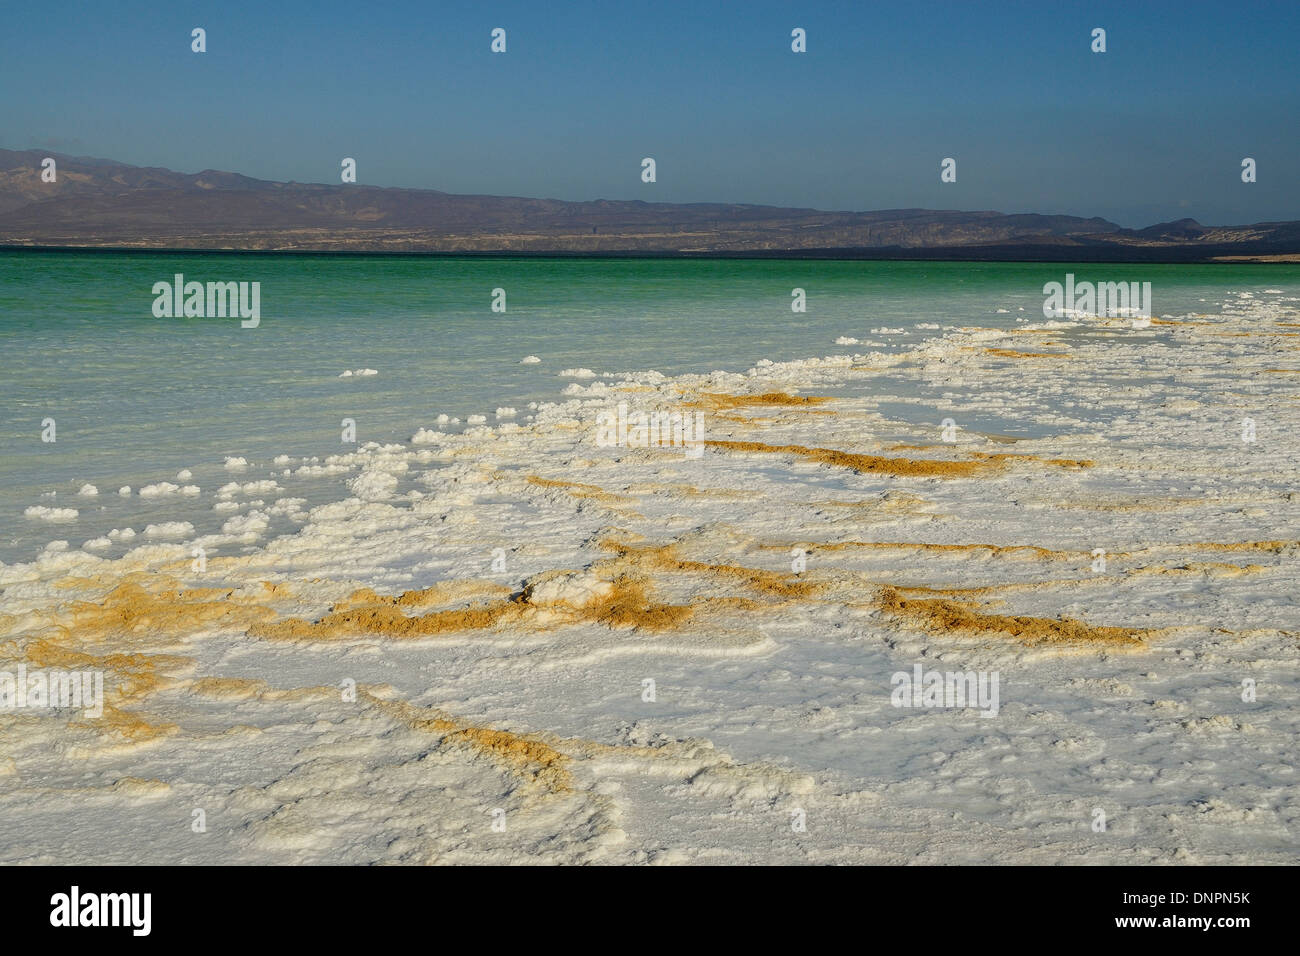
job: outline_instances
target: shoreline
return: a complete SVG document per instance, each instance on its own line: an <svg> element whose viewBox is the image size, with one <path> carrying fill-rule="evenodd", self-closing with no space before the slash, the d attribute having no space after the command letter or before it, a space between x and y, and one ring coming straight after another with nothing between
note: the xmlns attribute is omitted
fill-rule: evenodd
<svg viewBox="0 0 1300 956"><path fill-rule="evenodd" d="M1300 253L1262 252L1256 256L1229 253L1227 247L1184 256L1133 258L1106 255L1084 256L1069 254L1083 251L1073 247L1056 247L1041 256L998 255L970 256L955 248L946 256L943 250L865 249L712 251L596 250L432 250L255 248L160 246L0 244L0 253L64 253L173 256L204 255L304 257L309 258L368 258L522 260L662 260L883 262L984 263L1067 265L1288 265L1300 264Z"/></svg>

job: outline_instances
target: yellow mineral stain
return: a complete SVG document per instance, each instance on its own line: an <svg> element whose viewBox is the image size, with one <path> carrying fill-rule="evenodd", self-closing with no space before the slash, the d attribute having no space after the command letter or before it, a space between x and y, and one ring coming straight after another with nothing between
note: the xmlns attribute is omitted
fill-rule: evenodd
<svg viewBox="0 0 1300 956"><path fill-rule="evenodd" d="M452 594L431 589L405 592L395 597L381 596L366 588L354 592L316 620L293 618L252 624L248 632L253 637L293 641L329 641L373 634L396 640L415 639L508 626L521 631L535 631L558 625L593 623L615 630L634 628L653 632L677 629L692 620L698 610L730 606L741 610L761 606L749 598L738 596L727 606L727 595L710 595L689 603L666 603L655 599L653 581L666 574L698 574L737 583L753 594L785 601L804 599L823 590L826 584L759 568L692 560L680 556L677 544L634 544L606 539L600 545L615 556L593 562L586 572L557 570L535 577L523 592L462 607L434 609L422 614L406 614L403 610L423 608ZM561 576L584 574L589 591L578 588L574 593L587 595L585 603L573 604L573 599L539 600L539 586Z"/></svg>
<svg viewBox="0 0 1300 956"><path fill-rule="evenodd" d="M884 474L900 477L928 477L951 478L971 477L996 470L1000 466L998 462L970 461L954 461L896 458L846 452L840 450L792 445L773 445L757 442L708 440L703 444L726 451L793 455L803 459L851 469L860 473Z"/></svg>
<svg viewBox="0 0 1300 956"><path fill-rule="evenodd" d="M889 587L899 598L918 598L922 599L941 598L962 602L983 601L985 606L1006 603L995 597L1007 591L1018 590L1041 591L1045 586L1067 582L1057 581L1040 582L1036 581L996 585L955 588L946 588L922 586L918 585L910 586L882 583L881 587Z"/></svg>
<svg viewBox="0 0 1300 956"><path fill-rule="evenodd" d="M359 604L357 591L344 606L337 606L315 621L292 618L255 625L249 629L250 636L278 640L302 641L335 640L364 635L378 635L397 640L419 639L463 632L481 631L508 625L524 630L533 630L556 623L598 623L613 629L638 628L654 631L678 627L694 614L690 605L669 605L652 601L647 583L629 574L614 574L602 579L608 586L588 602L577 607L568 602L540 602L528 591L485 603L409 616L402 612L401 598L377 597L374 601Z"/></svg>
<svg viewBox="0 0 1300 956"><path fill-rule="evenodd" d="M105 703L102 715L98 718L73 721L73 725L98 731L117 735L133 742L140 742L174 735L180 732L179 726L171 722L152 722L143 715L133 711L127 711Z"/></svg>
<svg viewBox="0 0 1300 956"><path fill-rule="evenodd" d="M985 348L984 353L1000 357L1013 358L1051 358L1055 359L1072 358L1068 353L1048 353L1026 352L1008 349L994 348Z"/></svg>
<svg viewBox="0 0 1300 956"><path fill-rule="evenodd" d="M1297 540L1271 540L1236 542L1197 542L1167 545L1162 547L1181 549L1182 548L1231 552L1240 552L1261 551L1271 553L1277 553L1283 550L1300 544Z"/></svg>
<svg viewBox="0 0 1300 956"><path fill-rule="evenodd" d="M521 602L508 600L460 608L435 611L415 616L406 616L399 607L381 600L378 604L362 605L353 604L342 610L332 610L315 621L293 618L253 625L248 632L250 636L275 640L304 641L334 640L362 635L381 635L395 639L416 639L459 632L487 629L501 623L519 621L524 612Z"/></svg>
<svg viewBox="0 0 1300 956"><path fill-rule="evenodd" d="M56 610L49 623L65 637L83 643L119 636L180 638L196 631L213 627L243 628L256 621L274 618L274 611L258 602L277 596L277 588L264 588L261 594L244 593L232 588L185 588L175 578L153 575L129 575L99 599L74 601Z"/></svg>
<svg viewBox="0 0 1300 956"><path fill-rule="evenodd" d="M359 696L387 715L414 730L440 735L444 743L451 745L463 745L494 758L514 775L531 784L539 785L551 794L569 793L574 789L572 773L567 769L572 757L561 752L537 734L521 734L465 723L436 708L422 708L405 701L386 701L360 690Z"/></svg>
<svg viewBox="0 0 1300 956"><path fill-rule="evenodd" d="M1110 649L1136 649L1144 647L1152 631L1123 627L1096 626L1071 618L1056 619L1027 616L1014 616L984 613L975 609L973 604L947 599L910 599L902 596L897 588L886 587L881 591L877 606L888 614L931 632L1009 637L1027 646L1067 647L1071 646L1098 647Z"/></svg>
<svg viewBox="0 0 1300 956"><path fill-rule="evenodd" d="M160 670L174 670L193 664L190 658L170 655L135 653L114 653L94 655L63 646L48 639L35 639L27 642L22 648L22 655L29 662L39 667L72 670L98 670L106 672L105 693L111 692L123 699L139 698L174 683L174 679L161 674Z"/></svg>
<svg viewBox="0 0 1300 956"><path fill-rule="evenodd" d="M1225 562L1191 562L1175 567L1148 567L1135 569L1129 573L1133 575L1179 575L1184 574L1207 575L1218 577L1238 577L1265 572L1272 569L1265 566L1256 564L1238 565Z"/></svg>
<svg viewBox="0 0 1300 956"><path fill-rule="evenodd" d="M931 514L935 504L928 499L907 492L895 490L881 498L861 500L848 500L836 499L812 501L808 503L810 507L845 508L908 514Z"/></svg>
<svg viewBox="0 0 1300 956"><path fill-rule="evenodd" d="M996 557L1019 554L1052 560L1075 559L1090 552L1059 551L1030 545L1009 545L1003 546L979 543L961 544L936 544L916 542L888 542L842 541L838 542L793 542L789 544L770 544L762 545L764 549L786 550L797 546L816 551L836 551L856 549L871 550L908 550L929 553L965 553L985 551Z"/></svg>
<svg viewBox="0 0 1300 956"><path fill-rule="evenodd" d="M1154 544L1143 548L1125 551L1117 550L1109 552L1110 557L1145 558L1163 552L1184 552L1209 551L1231 553L1246 553L1257 552L1269 554L1277 554L1287 549L1300 546L1300 541L1278 539L1270 540L1231 542L1191 542Z"/></svg>
<svg viewBox="0 0 1300 956"><path fill-rule="evenodd" d="M141 714L123 709L121 705L138 702L156 691L177 683L177 679L163 674L161 670L174 670L192 663L189 658L167 655L132 653L89 654L54 643L47 639L34 639L22 646L23 659L40 668L104 672L104 697L102 715L96 718L83 717L72 720L71 725L139 741L174 734L180 729L171 722L152 722Z"/></svg>
<svg viewBox="0 0 1300 956"><path fill-rule="evenodd" d="M649 597L647 583L631 575L621 575L613 581L614 588L608 595L582 609L587 617L614 629L634 628L655 631L677 628L690 619L695 612L691 605L674 605L654 602Z"/></svg>
<svg viewBox="0 0 1300 956"><path fill-rule="evenodd" d="M972 452L971 456L976 459L1000 462L1031 462L1065 468L1074 468L1081 469L1091 467L1095 464L1093 460L1083 459L1062 459L1046 458L1034 455L1001 453L997 454L991 454Z"/></svg>
<svg viewBox="0 0 1300 956"><path fill-rule="evenodd" d="M830 465L849 468L859 473L886 474L898 477L928 477L951 478L970 477L996 470L1005 462L1030 462L1068 468L1085 468L1094 465L1092 460L1052 459L1029 455L970 453L971 460L965 461L895 458L848 452L835 449L790 445L776 445L747 441L726 441L710 440L703 443L707 446L735 452L786 454Z"/></svg>
<svg viewBox="0 0 1300 956"><path fill-rule="evenodd" d="M686 407L696 407L719 411L742 408L765 407L807 408L833 401L831 397L813 396L797 396L782 392L768 392L756 395L734 395L715 393L701 393L696 401L684 403Z"/></svg>
<svg viewBox="0 0 1300 956"><path fill-rule="evenodd" d="M664 494L726 500L748 499L751 495L747 491L716 488L706 488L702 489L692 485L681 483L652 482L628 484L626 490L637 495Z"/></svg>
<svg viewBox="0 0 1300 956"><path fill-rule="evenodd" d="M189 687L192 694L222 700L240 700L257 699L270 687L265 680L240 678L209 676L196 681Z"/></svg>
<svg viewBox="0 0 1300 956"><path fill-rule="evenodd" d="M369 587L360 588L334 604L332 610L341 611L356 607L363 607L383 605L409 609L440 606L483 597L501 597L511 594L511 589L498 583L473 579L440 582L428 588L405 591L395 596L381 596Z"/></svg>
<svg viewBox="0 0 1300 956"><path fill-rule="evenodd" d="M547 479L534 475L526 476L526 480L529 484L539 487L557 489L561 490L577 498L594 500L605 503L618 503L634 500L628 497L607 492L599 486L568 481Z"/></svg>
<svg viewBox="0 0 1300 956"><path fill-rule="evenodd" d="M734 565L695 561L682 558L678 555L679 545L673 544L637 547L614 541L602 541L601 546L620 555L615 561L644 570L672 573L694 573L719 577L739 582L752 591L784 599L797 599L810 596L823 588L822 584L767 570Z"/></svg>

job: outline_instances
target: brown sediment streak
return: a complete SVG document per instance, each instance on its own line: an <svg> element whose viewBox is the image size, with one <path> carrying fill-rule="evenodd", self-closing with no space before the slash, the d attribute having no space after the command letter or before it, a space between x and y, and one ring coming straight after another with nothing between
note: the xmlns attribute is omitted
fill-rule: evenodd
<svg viewBox="0 0 1300 956"><path fill-rule="evenodd" d="M207 627L245 627L257 621L273 618L274 612L260 602L280 595L282 588L264 583L262 594L248 594L233 588L184 588L175 579L156 575L129 575L98 600L76 601L58 610L50 624L68 639L83 642L116 635L181 637L188 633ZM147 581L149 589L140 582Z"/></svg>
<svg viewBox="0 0 1300 956"><path fill-rule="evenodd" d="M576 606L566 602L538 602L532 587L512 597L466 607L438 610L412 617L402 613L402 607L418 606L426 600L424 592L409 592L396 598L377 597L372 601L363 600L358 592L316 621L292 618L250 627L249 636L283 640L330 640L365 635L379 635L395 639L414 639L471 631L481 631L508 624L541 626L552 623L556 615L565 623L596 622L615 629L632 628L659 630L678 626L693 616L692 606L663 604L651 601L647 584L634 576L621 574L600 582L604 586L587 603Z"/></svg>
<svg viewBox="0 0 1300 956"><path fill-rule="evenodd" d="M222 700L246 700L261 698L270 688L266 681L257 679L210 676L195 681L189 689L192 694L199 696Z"/></svg>
<svg viewBox="0 0 1300 956"><path fill-rule="evenodd" d="M78 670L101 670L114 674L112 691L124 699L139 698L173 683L173 679L158 672L163 668L175 669L191 664L191 659L182 656L135 653L115 653L96 655L75 650L45 639L37 639L28 642L22 649L23 658L39 667Z"/></svg>
<svg viewBox="0 0 1300 956"><path fill-rule="evenodd" d="M1010 349L992 348L985 348L984 353L1000 357L1015 358L1051 358L1056 359L1073 357L1066 353L1044 353L1024 352Z"/></svg>
<svg viewBox="0 0 1300 956"><path fill-rule="evenodd" d="M842 541L825 543L811 542L793 542L785 545L775 544L761 545L765 549L786 550L796 546L818 551L833 551L853 549L898 550L912 550L933 553L966 553L976 551L986 551L999 556L1024 552L1039 557L1055 560L1070 559L1090 553L1082 551L1075 552L1052 550L1036 546L1022 545L1001 546L981 543L959 544L935 544L915 542L886 542Z"/></svg>
<svg viewBox="0 0 1300 956"><path fill-rule="evenodd" d="M508 773L522 781L527 790L544 797L570 795L579 788L571 769L576 761L609 758L656 762L686 761L692 770L700 769L702 749L707 766L716 772L744 773L745 767L726 755L692 741L670 741L658 746L610 744L584 738L562 738L548 732L523 734L469 723L436 708L422 708L408 702L382 700L360 689L359 696L387 716L412 729L440 736L442 746L462 746L491 758ZM774 768L771 772L788 773Z"/></svg>
<svg viewBox="0 0 1300 956"><path fill-rule="evenodd" d="M114 733L134 742L138 742L175 735L180 732L180 728L176 723L151 721L142 713L124 710L112 705L104 704L101 716L92 720L88 718L72 722L79 726L96 730L102 732Z"/></svg>
<svg viewBox="0 0 1300 956"><path fill-rule="evenodd" d="M1152 497L1139 500L1130 499L1105 501L1100 499L1082 498L1075 500L1064 498L1053 499L1052 506L1058 509L1070 509L1122 513L1172 511L1187 507L1203 507L1208 503L1220 506L1233 503L1253 502L1255 499L1243 497L1233 498L1196 498Z"/></svg>
<svg viewBox="0 0 1300 956"><path fill-rule="evenodd" d="M1248 331L1244 332L1230 332L1216 331L1214 332L1205 332L1197 334L1227 337L1252 337L1261 335L1286 336L1300 335L1300 333L1283 333L1263 331L1257 332Z"/></svg>
<svg viewBox="0 0 1300 956"><path fill-rule="evenodd" d="M968 434L976 435L999 444L1015 444L1028 438L968 430ZM911 450L926 451L944 447L949 447L947 443L939 442L932 442L924 444L896 444L884 449L890 451Z"/></svg>
<svg viewBox="0 0 1300 956"><path fill-rule="evenodd" d="M831 397L809 396L796 396L781 392L769 392L757 395L734 395L715 393L700 393L696 401L684 403L684 407L697 408L704 408L714 411L754 407L776 407L805 408L833 401Z"/></svg>
<svg viewBox="0 0 1300 956"><path fill-rule="evenodd" d="M333 605L332 610L341 611L357 607L381 606L385 605L400 608L412 608L433 607L481 597L501 597L511 594L510 588L491 582L475 579L440 582L427 588L406 591L396 596L382 596L369 587L359 588Z"/></svg>
<svg viewBox="0 0 1300 956"><path fill-rule="evenodd" d="M783 598L800 598L808 596L820 589L821 585L811 581L791 580L785 575L761 569L701 562L663 557L661 566L669 571L702 573L730 578L738 581L754 591Z"/></svg>
<svg viewBox="0 0 1300 956"><path fill-rule="evenodd" d="M546 479L533 475L525 477L528 483L538 487L558 489L578 498L588 499L606 503L627 502L634 499L608 492L596 485L586 484L561 480Z"/></svg>
<svg viewBox="0 0 1300 956"><path fill-rule="evenodd" d="M180 730L176 724L168 722L151 722L142 714L122 709L121 705L138 701L158 690L176 683L176 679L158 672L164 668L175 669L193 663L189 658L167 655L151 655L136 653L116 653L99 656L77 651L43 639L29 641L22 649L24 658L38 667L98 671L104 672L104 699L101 717L72 720L72 724L106 733L115 733L135 742L173 734Z"/></svg>
<svg viewBox="0 0 1300 956"><path fill-rule="evenodd" d="M625 564L639 569L666 572L707 574L737 580L753 591L786 599L807 597L823 588L821 584L768 570L688 560L678 556L676 544L636 546L606 539L600 543L603 548L617 553L616 564Z"/></svg>
<svg viewBox="0 0 1300 956"><path fill-rule="evenodd" d="M898 589L886 587L880 592L879 608L891 615L933 632L991 635L1010 637L1027 646L1069 646L1102 647L1110 649L1135 649L1144 647L1153 631L1123 627L1098 626L1070 618L1058 619L990 614L975 610L973 604L946 599L909 599L901 596Z"/></svg>
<svg viewBox="0 0 1300 956"><path fill-rule="evenodd" d="M544 796L572 794L578 787L571 769L575 761L609 757L653 761L689 760L695 767L699 765L699 745L688 741L672 741L659 746L608 744L585 738L562 738L547 732L523 734L469 723L437 708L422 708L405 701L385 701L360 689L357 695L387 716L414 730L439 735L442 745L463 746L488 756L531 789L541 790ZM707 760L712 768L723 771L741 771L743 766L709 747Z"/></svg>
<svg viewBox="0 0 1300 956"><path fill-rule="evenodd" d="M957 588L941 588L880 583L891 588L901 597L964 599L979 599L1001 604L1000 596L1017 592L1037 593L1048 589L1087 588L1114 584L1145 576L1174 576L1178 575L1236 577L1279 570L1277 565L1269 566L1253 564L1240 565L1222 562L1188 562L1175 567L1163 566L1149 566L1127 569L1118 574L1091 573L1083 577L1054 578L1007 582L988 585ZM1110 552L1109 557L1116 561L1142 552ZM1080 551L1079 556L1086 560L1086 555ZM1070 556L1065 552L1061 552L1061 556Z"/></svg>
<svg viewBox="0 0 1300 956"><path fill-rule="evenodd" d="M846 452L840 450L792 445L771 445L757 442L708 440L703 443L708 446L731 451L788 454L823 463L852 469L857 472L887 474L902 477L935 477L948 478L969 477L998 469L1004 462L1031 462L1069 468L1085 468L1094 465L1092 460L1052 459L1031 455L969 453L971 460L965 461L894 458Z"/></svg>
<svg viewBox="0 0 1300 956"><path fill-rule="evenodd" d="M809 507L832 507L879 510L914 514L918 513L931 514L927 509L935 507L935 502L920 496L895 490L882 498L861 500L843 500L835 499L812 501L808 502Z"/></svg>
<svg viewBox="0 0 1300 956"><path fill-rule="evenodd" d="M1300 543L1294 540L1263 540L1265 541L1229 542L1197 542L1185 544L1177 544L1165 546L1173 548L1188 548L1204 550L1215 550L1232 552L1241 551L1263 551L1276 553Z"/></svg>
<svg viewBox="0 0 1300 956"><path fill-rule="evenodd" d="M727 610L756 611L770 606L752 599L735 596L727 597L715 597L705 598L695 603L694 607L698 610L716 611Z"/></svg>
<svg viewBox="0 0 1300 956"><path fill-rule="evenodd" d="M540 786L550 793L568 793L574 790L572 775L568 768L572 757L561 752L537 734L521 734L465 723L438 709L418 707L405 701L385 701L363 690L357 694L383 713L414 730L441 735L444 744L466 746L494 758L515 775Z"/></svg>
<svg viewBox="0 0 1300 956"><path fill-rule="evenodd" d="M557 576L579 572L554 571L534 577L522 593L484 603L408 616L402 609L427 606L449 595L430 596L435 589L407 592L395 597L382 597L367 589L358 590L317 620L294 618L256 623L247 631L253 637L295 641L338 640L366 634L401 640L491 629L503 625L516 625L525 630L561 624L596 623L612 629L672 630L690 621L698 610L753 609L763 606L751 599L734 596L712 596L687 604L665 604L652 598L650 579L652 573L697 573L736 581L757 594L787 600L806 598L822 588L822 584L767 570L683 559L676 554L676 544L640 546L605 540L600 545L617 556L592 563L586 584L592 588L587 602L575 605L566 600L540 601L537 592Z"/></svg>
<svg viewBox="0 0 1300 956"><path fill-rule="evenodd" d="M636 499L608 492L595 485L542 478L538 476L527 476L526 481L530 484L539 487L556 489L564 492L576 499L598 502L611 511L630 518L645 519L643 514L621 506Z"/></svg>
<svg viewBox="0 0 1300 956"><path fill-rule="evenodd" d="M950 478L969 477L995 470L999 464L980 461L953 461L895 458L853 453L833 449L809 447L797 445L772 445L758 442L705 440L704 445L729 451L781 454L790 454L809 460L850 469L862 473L887 474L900 477L933 477Z"/></svg>
<svg viewBox="0 0 1300 956"><path fill-rule="evenodd" d="M1153 575L1206 574L1231 577L1264 572L1273 568L1255 564L1238 565L1225 562L1190 562L1176 567L1147 567L1134 569L1128 573L1132 576L1141 575Z"/></svg>
<svg viewBox="0 0 1300 956"><path fill-rule="evenodd" d="M382 699L363 687L357 687L357 698L412 730L440 735L445 745L466 747L492 757L515 776L530 784L539 784L551 793L570 792L574 787L567 765L572 758L554 747L541 734L521 734L473 724L459 719L440 709L419 707L406 701ZM324 686L272 689L262 680L236 678L204 677L191 686L192 693L227 699L255 698L278 701L338 701L337 687Z"/></svg>
<svg viewBox="0 0 1300 956"><path fill-rule="evenodd" d="M650 601L647 583L630 575L621 575L613 580L613 588L608 594L580 609L582 616L612 628L642 628L652 630L663 630L678 627L694 615L694 607L690 605L672 605Z"/></svg>
<svg viewBox="0 0 1300 956"><path fill-rule="evenodd" d="M1144 548L1127 551L1110 551L1108 556L1118 558L1136 558L1147 557L1155 553L1172 551L1177 552L1193 551L1250 552L1277 553L1300 544L1298 540L1262 540L1260 541L1228 542L1196 542L1157 544Z"/></svg>
<svg viewBox="0 0 1300 956"><path fill-rule="evenodd" d="M737 499L747 499L751 497L751 492L739 490L715 488L699 488L690 484L659 482L641 482L627 485L625 490L640 495L663 493L673 493L688 497L702 497L728 500Z"/></svg>
<svg viewBox="0 0 1300 956"><path fill-rule="evenodd" d="M99 655L87 649L177 641L191 633L213 627L245 628L258 621L273 619L276 613L263 603L285 593L284 586L264 583L260 591L229 588L184 588L176 579L166 575L133 572L96 600L72 601L55 609L26 641L8 641L0 650L43 668L100 671L104 674L103 714L98 718L75 719L72 724L137 742L180 732L177 724L153 720L145 715L125 708L181 681L175 673L193 664L190 658L166 654L119 651ZM98 579L81 579L80 586L103 586Z"/></svg>
<svg viewBox="0 0 1300 956"><path fill-rule="evenodd" d="M501 623L520 620L525 612L521 602L509 600L461 608L442 610L409 617L393 604L382 599L375 604L353 604L342 610L332 610L314 622L294 617L252 626L247 633L253 637L297 641L330 640L369 634L399 639L414 639L451 633L486 629Z"/></svg>
<svg viewBox="0 0 1300 956"><path fill-rule="evenodd" d="M1001 453L993 454L971 452L970 456L978 460L986 460L1000 462L1031 462L1065 468L1088 468L1094 466L1094 461L1089 459L1064 459L1046 458L1034 455Z"/></svg>
<svg viewBox="0 0 1300 956"><path fill-rule="evenodd" d="M879 586L888 588L901 598L934 598L939 597L952 600L971 599L985 599L994 597L1006 591L1025 589L1036 591L1041 590L1045 585L1043 581L1026 582L956 588L932 587L919 585L909 586L883 583ZM1046 582L1050 584L1068 583L1061 581Z"/></svg>

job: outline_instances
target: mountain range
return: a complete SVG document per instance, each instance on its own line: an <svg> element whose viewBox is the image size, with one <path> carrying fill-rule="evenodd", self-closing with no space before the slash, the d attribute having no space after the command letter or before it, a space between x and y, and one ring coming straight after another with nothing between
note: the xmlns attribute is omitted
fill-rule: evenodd
<svg viewBox="0 0 1300 956"><path fill-rule="evenodd" d="M447 193L435 190L267 181L213 169L191 174L38 150L0 150L0 246L16 247L496 254L700 255L1087 261L1300 261L1300 221L1217 227L1186 219L1133 230L1097 217L914 209L854 212L722 203L669 203L617 200L572 201ZM43 182L41 163L48 156L57 161L55 182Z"/></svg>

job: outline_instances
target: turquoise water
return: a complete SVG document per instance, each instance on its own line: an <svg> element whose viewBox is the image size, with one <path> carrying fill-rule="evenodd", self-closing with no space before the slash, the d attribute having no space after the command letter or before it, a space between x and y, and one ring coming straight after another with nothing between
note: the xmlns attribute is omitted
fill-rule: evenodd
<svg viewBox="0 0 1300 956"><path fill-rule="evenodd" d="M0 561L30 560L50 539L66 539L74 547L113 528L159 520L190 520L201 534L213 529L211 492L228 480L267 477L264 470L233 477L221 468L225 456L241 456L264 466L277 454L323 457L352 449L340 443L340 421L355 418L359 441L404 441L442 412L462 419L512 405L524 416L529 402L560 400L562 368L587 367L599 373L652 368L667 374L748 368L758 361L913 347L938 331L915 329L916 324L1015 326L1017 318L1042 321L1042 286L1072 270L1081 281L1151 281L1156 315L1218 311L1229 291L1275 288L1300 295L1300 266L1197 266L732 260L343 257L204 254L0 253L0 442ZM188 280L261 282L261 322L256 329L242 329L237 318L154 318L152 285L181 272ZM190 469L203 497L150 501L117 496L118 486L173 481L179 469ZM77 520L57 525L23 517L29 505L78 508ZM807 313L791 313L791 289L807 290ZM57 442L41 442L41 421L49 416L57 421ZM507 312L492 312L492 289L505 288ZM887 344L837 347L838 335ZM342 370L375 368L376 376L340 378ZM100 488L97 499L76 496L86 481ZM872 335L880 326L906 329L903 335ZM518 364L531 353L541 364Z"/></svg>

